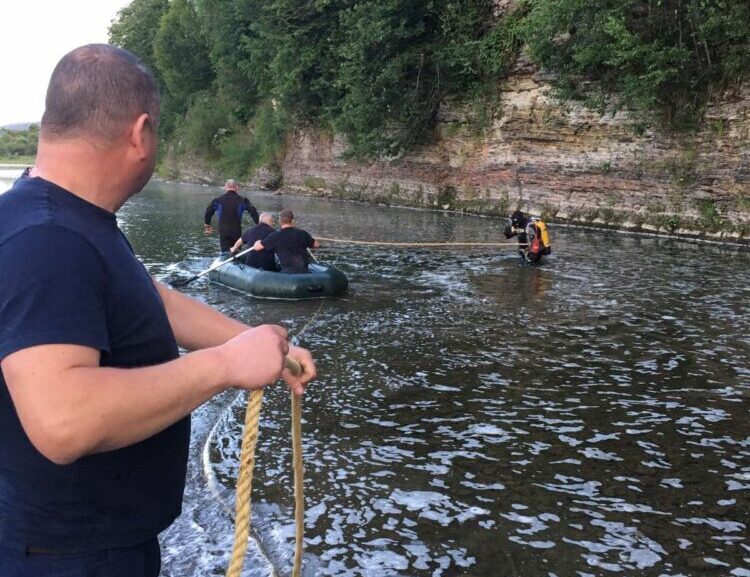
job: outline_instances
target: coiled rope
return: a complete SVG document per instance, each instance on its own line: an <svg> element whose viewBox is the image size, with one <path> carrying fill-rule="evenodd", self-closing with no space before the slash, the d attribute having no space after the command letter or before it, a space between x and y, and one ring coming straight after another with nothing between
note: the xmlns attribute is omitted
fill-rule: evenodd
<svg viewBox="0 0 750 577"><path fill-rule="evenodd" d="M226 577L240 577L248 544L251 513L251 498L254 462L258 435L260 410L263 397L263 389L252 391L248 403L245 418L245 425L242 442L236 501L235 530L232 554ZM304 507L301 432L301 406L300 397L291 393L293 463L295 507L295 552L292 573L292 577L299 577L304 543ZM298 376L302 373L302 366L288 356L285 360L285 366L293 375Z"/></svg>
<svg viewBox="0 0 750 577"><path fill-rule="evenodd" d="M249 399L246 412L240 459L240 467L237 485L235 524L235 533L232 554L226 577L240 577L247 548L251 515L251 495L254 464L258 435L260 410L263 397L263 389L253 391ZM304 546L304 511L303 468L301 434L301 398L291 393L291 411L295 512L295 552L293 562L292 577L299 577ZM291 340L295 345L299 338L318 317L324 301L321 301L314 314ZM300 376L303 368L293 359L285 357L285 367L295 376Z"/></svg>
<svg viewBox="0 0 750 577"><path fill-rule="evenodd" d="M469 241L447 242L399 242L377 241L369 241L327 238L316 236L316 240L334 243L343 243L355 245L387 246L410 247L440 247L444 246L481 247L517 247L521 244L524 245L527 243L505 242L475 242Z"/></svg>

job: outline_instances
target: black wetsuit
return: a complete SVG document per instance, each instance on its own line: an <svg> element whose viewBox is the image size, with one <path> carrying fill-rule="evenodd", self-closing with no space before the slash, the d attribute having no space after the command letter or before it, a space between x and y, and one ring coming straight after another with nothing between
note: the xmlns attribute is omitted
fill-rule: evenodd
<svg viewBox="0 0 750 577"><path fill-rule="evenodd" d="M240 197L235 191L227 191L226 193L212 200L206 209L204 221L206 225L210 225L214 213L218 213L218 232L220 241L221 251L226 252L235 244L242 234L242 216L244 211L248 212L256 225L259 221L258 211L246 197Z"/></svg>
<svg viewBox="0 0 750 577"><path fill-rule="evenodd" d="M287 227L279 230L268 236L262 242L263 246L275 250L281 265L281 271L287 273L307 273L310 257L307 249L314 246L315 241L311 235L304 230L293 227Z"/></svg>
<svg viewBox="0 0 750 577"><path fill-rule="evenodd" d="M251 251L245 255L245 263L252 267L270 271L278 271L275 260L275 251L272 249L265 249L261 251ZM256 241L264 239L275 232L274 228L265 223L260 223L255 226L245 231L242 235L242 239L247 248L252 247Z"/></svg>

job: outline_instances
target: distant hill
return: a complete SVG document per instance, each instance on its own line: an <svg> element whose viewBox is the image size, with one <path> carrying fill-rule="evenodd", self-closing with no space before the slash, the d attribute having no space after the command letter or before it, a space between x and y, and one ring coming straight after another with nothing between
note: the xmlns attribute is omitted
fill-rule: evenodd
<svg viewBox="0 0 750 577"><path fill-rule="evenodd" d="M10 131L24 131L28 129L32 124L39 124L39 122L22 122L18 123L7 124L1 127L0 128Z"/></svg>

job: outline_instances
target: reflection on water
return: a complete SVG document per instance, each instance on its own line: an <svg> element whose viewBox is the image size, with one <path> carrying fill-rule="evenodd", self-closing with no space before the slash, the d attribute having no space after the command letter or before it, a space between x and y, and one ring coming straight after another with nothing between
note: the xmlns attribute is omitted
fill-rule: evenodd
<svg viewBox="0 0 750 577"><path fill-rule="evenodd" d="M306 575L386 577L400 576L713 575L750 576L749 504L750 486L750 313L750 254L668 240L553 227L553 255L541 268L522 265L512 250L399 249L355 246L321 250L318 256L348 272L351 290L342 298L327 301L300 339L316 355L320 377L304 398L304 455L306 466ZM162 537L165 550L164 576L223 574L231 549L231 511L245 399L228 392L196 413L190 476L183 517ZM387 240L503 240L498 220L257 193L250 196L260 209L293 208L302 226L319 236ZM202 233L202 209L218 188L156 184L123 208L120 219L138 253L158 278L197 272L210 263L218 241ZM276 386L266 394L256 466L253 517L255 536L246 575L286 575L292 559L293 531L288 394ZM201 279L185 291L248 323L279 322L293 334L314 316L318 303L261 302Z"/></svg>

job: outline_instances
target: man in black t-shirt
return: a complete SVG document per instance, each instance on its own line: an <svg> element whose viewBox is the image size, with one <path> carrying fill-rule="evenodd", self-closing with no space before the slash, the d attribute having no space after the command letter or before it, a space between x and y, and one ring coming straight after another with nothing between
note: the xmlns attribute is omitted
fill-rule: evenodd
<svg viewBox="0 0 750 577"><path fill-rule="evenodd" d="M115 46L94 44L74 49L56 65L49 83L34 170L0 195L0 271L0 330L0 577L158 577L160 569L159 535L181 512L190 443L190 412L214 396L235 387L255 391L282 377L299 396L316 372L308 351L288 344L284 327L269 325L252 328L162 284L140 263L118 223L116 212L150 181L158 151L159 95L155 80L144 64L133 55ZM284 368L286 355L302 364L304 373L297 378Z"/></svg>
<svg viewBox="0 0 750 577"><path fill-rule="evenodd" d="M281 272L288 273L307 273L310 256L309 249L320 247L319 243L307 232L294 226L294 215L291 210L281 210L280 215L281 230L275 232L264 239L256 241L254 247L256 251L271 249L275 251L281 266Z"/></svg>
<svg viewBox="0 0 750 577"><path fill-rule="evenodd" d="M226 193L212 200L206 208L204 219L205 231L208 235L213 232L211 222L214 214L218 214L218 229L221 253L227 252L241 236L243 212L247 211L256 225L259 221L257 210L248 199L237 194L238 188L237 182L231 179L226 181L224 186Z"/></svg>
<svg viewBox="0 0 750 577"><path fill-rule="evenodd" d="M272 213L264 212L259 217L260 222L256 225L245 231L230 250L234 254L238 253L243 244L253 247L256 241L264 239L276 231L273 227L274 219ZM279 271L275 261L275 251L272 249L264 249L260 251L254 250L244 255L244 263L252 267L269 271Z"/></svg>

